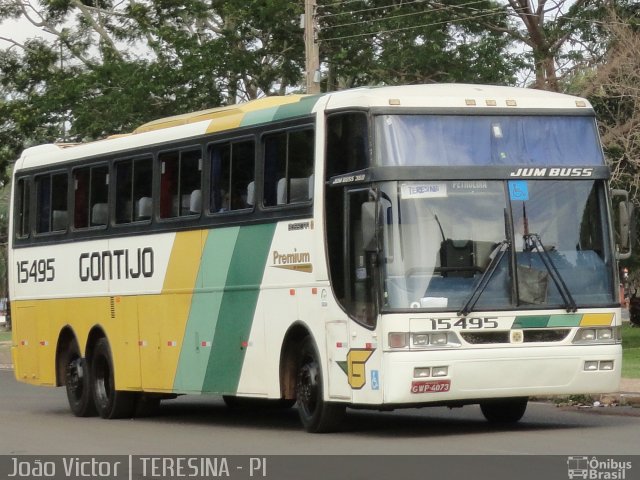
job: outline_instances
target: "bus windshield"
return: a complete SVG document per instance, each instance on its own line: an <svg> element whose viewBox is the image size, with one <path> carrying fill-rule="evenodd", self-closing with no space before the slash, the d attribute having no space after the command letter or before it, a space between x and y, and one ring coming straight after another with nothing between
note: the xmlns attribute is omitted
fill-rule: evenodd
<svg viewBox="0 0 640 480"><path fill-rule="evenodd" d="M424 181L388 182L381 185L382 208L386 209L384 232L384 296L387 310L410 308L460 310L482 281L486 283L475 304L475 309L540 308L568 308L566 295L579 306L601 306L614 304L613 277L613 262L608 253L608 228L604 214L604 193L599 181L589 180L449 181ZM499 256L489 275L483 275L501 249L507 252Z"/></svg>
<svg viewBox="0 0 640 480"><path fill-rule="evenodd" d="M378 115L376 119L376 136L378 145L376 163L380 166L449 166L488 165L555 165L559 166L604 165L604 159L598 136L595 120L588 116L546 116L406 115Z"/></svg>

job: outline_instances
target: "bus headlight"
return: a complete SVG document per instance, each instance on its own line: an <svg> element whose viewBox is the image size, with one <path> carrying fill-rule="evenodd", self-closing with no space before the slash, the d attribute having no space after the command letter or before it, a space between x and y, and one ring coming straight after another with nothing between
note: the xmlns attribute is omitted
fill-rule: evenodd
<svg viewBox="0 0 640 480"><path fill-rule="evenodd" d="M455 333L451 332L435 332L431 333L411 333L411 348L414 349L438 348L445 347L459 347L460 343Z"/></svg>
<svg viewBox="0 0 640 480"><path fill-rule="evenodd" d="M431 344L434 345L444 345L448 343L448 334L446 333L435 333L431 335Z"/></svg>
<svg viewBox="0 0 640 480"><path fill-rule="evenodd" d="M595 328L591 327L589 328L582 328L577 331L572 343L577 344L587 344L610 343L619 342L619 336L618 331L621 327L601 327Z"/></svg>
<svg viewBox="0 0 640 480"><path fill-rule="evenodd" d="M417 346L421 346L428 345L429 343L429 335L427 334L414 334L413 337L413 345Z"/></svg>

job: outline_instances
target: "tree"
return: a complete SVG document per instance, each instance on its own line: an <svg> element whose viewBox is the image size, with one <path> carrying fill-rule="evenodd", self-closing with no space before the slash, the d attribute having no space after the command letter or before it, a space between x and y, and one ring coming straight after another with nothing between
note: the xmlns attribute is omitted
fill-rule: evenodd
<svg viewBox="0 0 640 480"><path fill-rule="evenodd" d="M359 0L340 2L327 0L318 7L321 55L328 66L327 90L371 84L398 84L436 82L514 83L516 71L523 66L517 56L509 51L510 39L502 32L487 31L477 20L491 16L494 24L506 27L505 10L492 1L484 0L472 2L478 8L470 9L467 2L459 0L445 4L427 1L371 1Z"/></svg>
<svg viewBox="0 0 640 480"><path fill-rule="evenodd" d="M515 42L519 51L524 51L528 65L522 71L524 82L534 88L561 92L563 79L574 71L597 64L601 59L604 52L604 48L601 24L597 21L605 15L608 1L598 0L505 0L501 7L508 18L507 22L495 22L496 16L478 16L478 22L490 31L505 34ZM470 3L469 9L479 10L474 1Z"/></svg>
<svg viewBox="0 0 640 480"><path fill-rule="evenodd" d="M30 22L49 34L55 41L32 40L22 44L8 38L1 38L9 47L0 52L0 172L27 146L56 140L77 141L96 139L111 134L131 131L141 123L154 119L286 91L299 83L302 69L302 40L296 17L301 7L284 0L220 1L129 0L118 2L103 0L8 0L0 6L0 19L19 17Z"/></svg>
<svg viewBox="0 0 640 480"><path fill-rule="evenodd" d="M598 115L601 137L612 172L612 182L615 187L629 190L637 206L640 207L640 89L640 58L637 54L640 50L640 9L637 5L609 10L608 16L602 23L608 43L605 55L597 66L583 70L575 76L569 87L572 92L589 98Z"/></svg>

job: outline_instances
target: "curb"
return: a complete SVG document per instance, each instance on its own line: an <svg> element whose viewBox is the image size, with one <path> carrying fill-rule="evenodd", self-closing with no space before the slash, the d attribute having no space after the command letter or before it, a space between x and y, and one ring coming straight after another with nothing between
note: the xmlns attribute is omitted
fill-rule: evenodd
<svg viewBox="0 0 640 480"><path fill-rule="evenodd" d="M636 408L640 408L640 393L621 393L619 396L619 404L622 406L630 406Z"/></svg>

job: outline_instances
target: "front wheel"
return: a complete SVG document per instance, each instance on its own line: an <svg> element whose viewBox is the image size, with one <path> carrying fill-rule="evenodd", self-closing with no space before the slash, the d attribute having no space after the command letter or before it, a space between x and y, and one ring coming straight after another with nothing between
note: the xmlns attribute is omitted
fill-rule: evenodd
<svg viewBox="0 0 640 480"><path fill-rule="evenodd" d="M337 430L344 416L346 408L344 404L323 401L323 380L320 359L314 343L310 337L306 337L303 341L299 358L296 380L296 395L299 415L305 430L311 433L323 433Z"/></svg>
<svg viewBox="0 0 640 480"><path fill-rule="evenodd" d="M132 417L136 406L136 394L133 392L119 391L115 389L113 362L108 341L102 337L96 344L91 364L91 373L95 403L99 416L105 419L110 419Z"/></svg>
<svg viewBox="0 0 640 480"><path fill-rule="evenodd" d="M509 424L518 422L523 416L526 410L528 401L528 397L519 397L517 398L508 398L488 400L480 404L481 411L488 422L498 424Z"/></svg>

